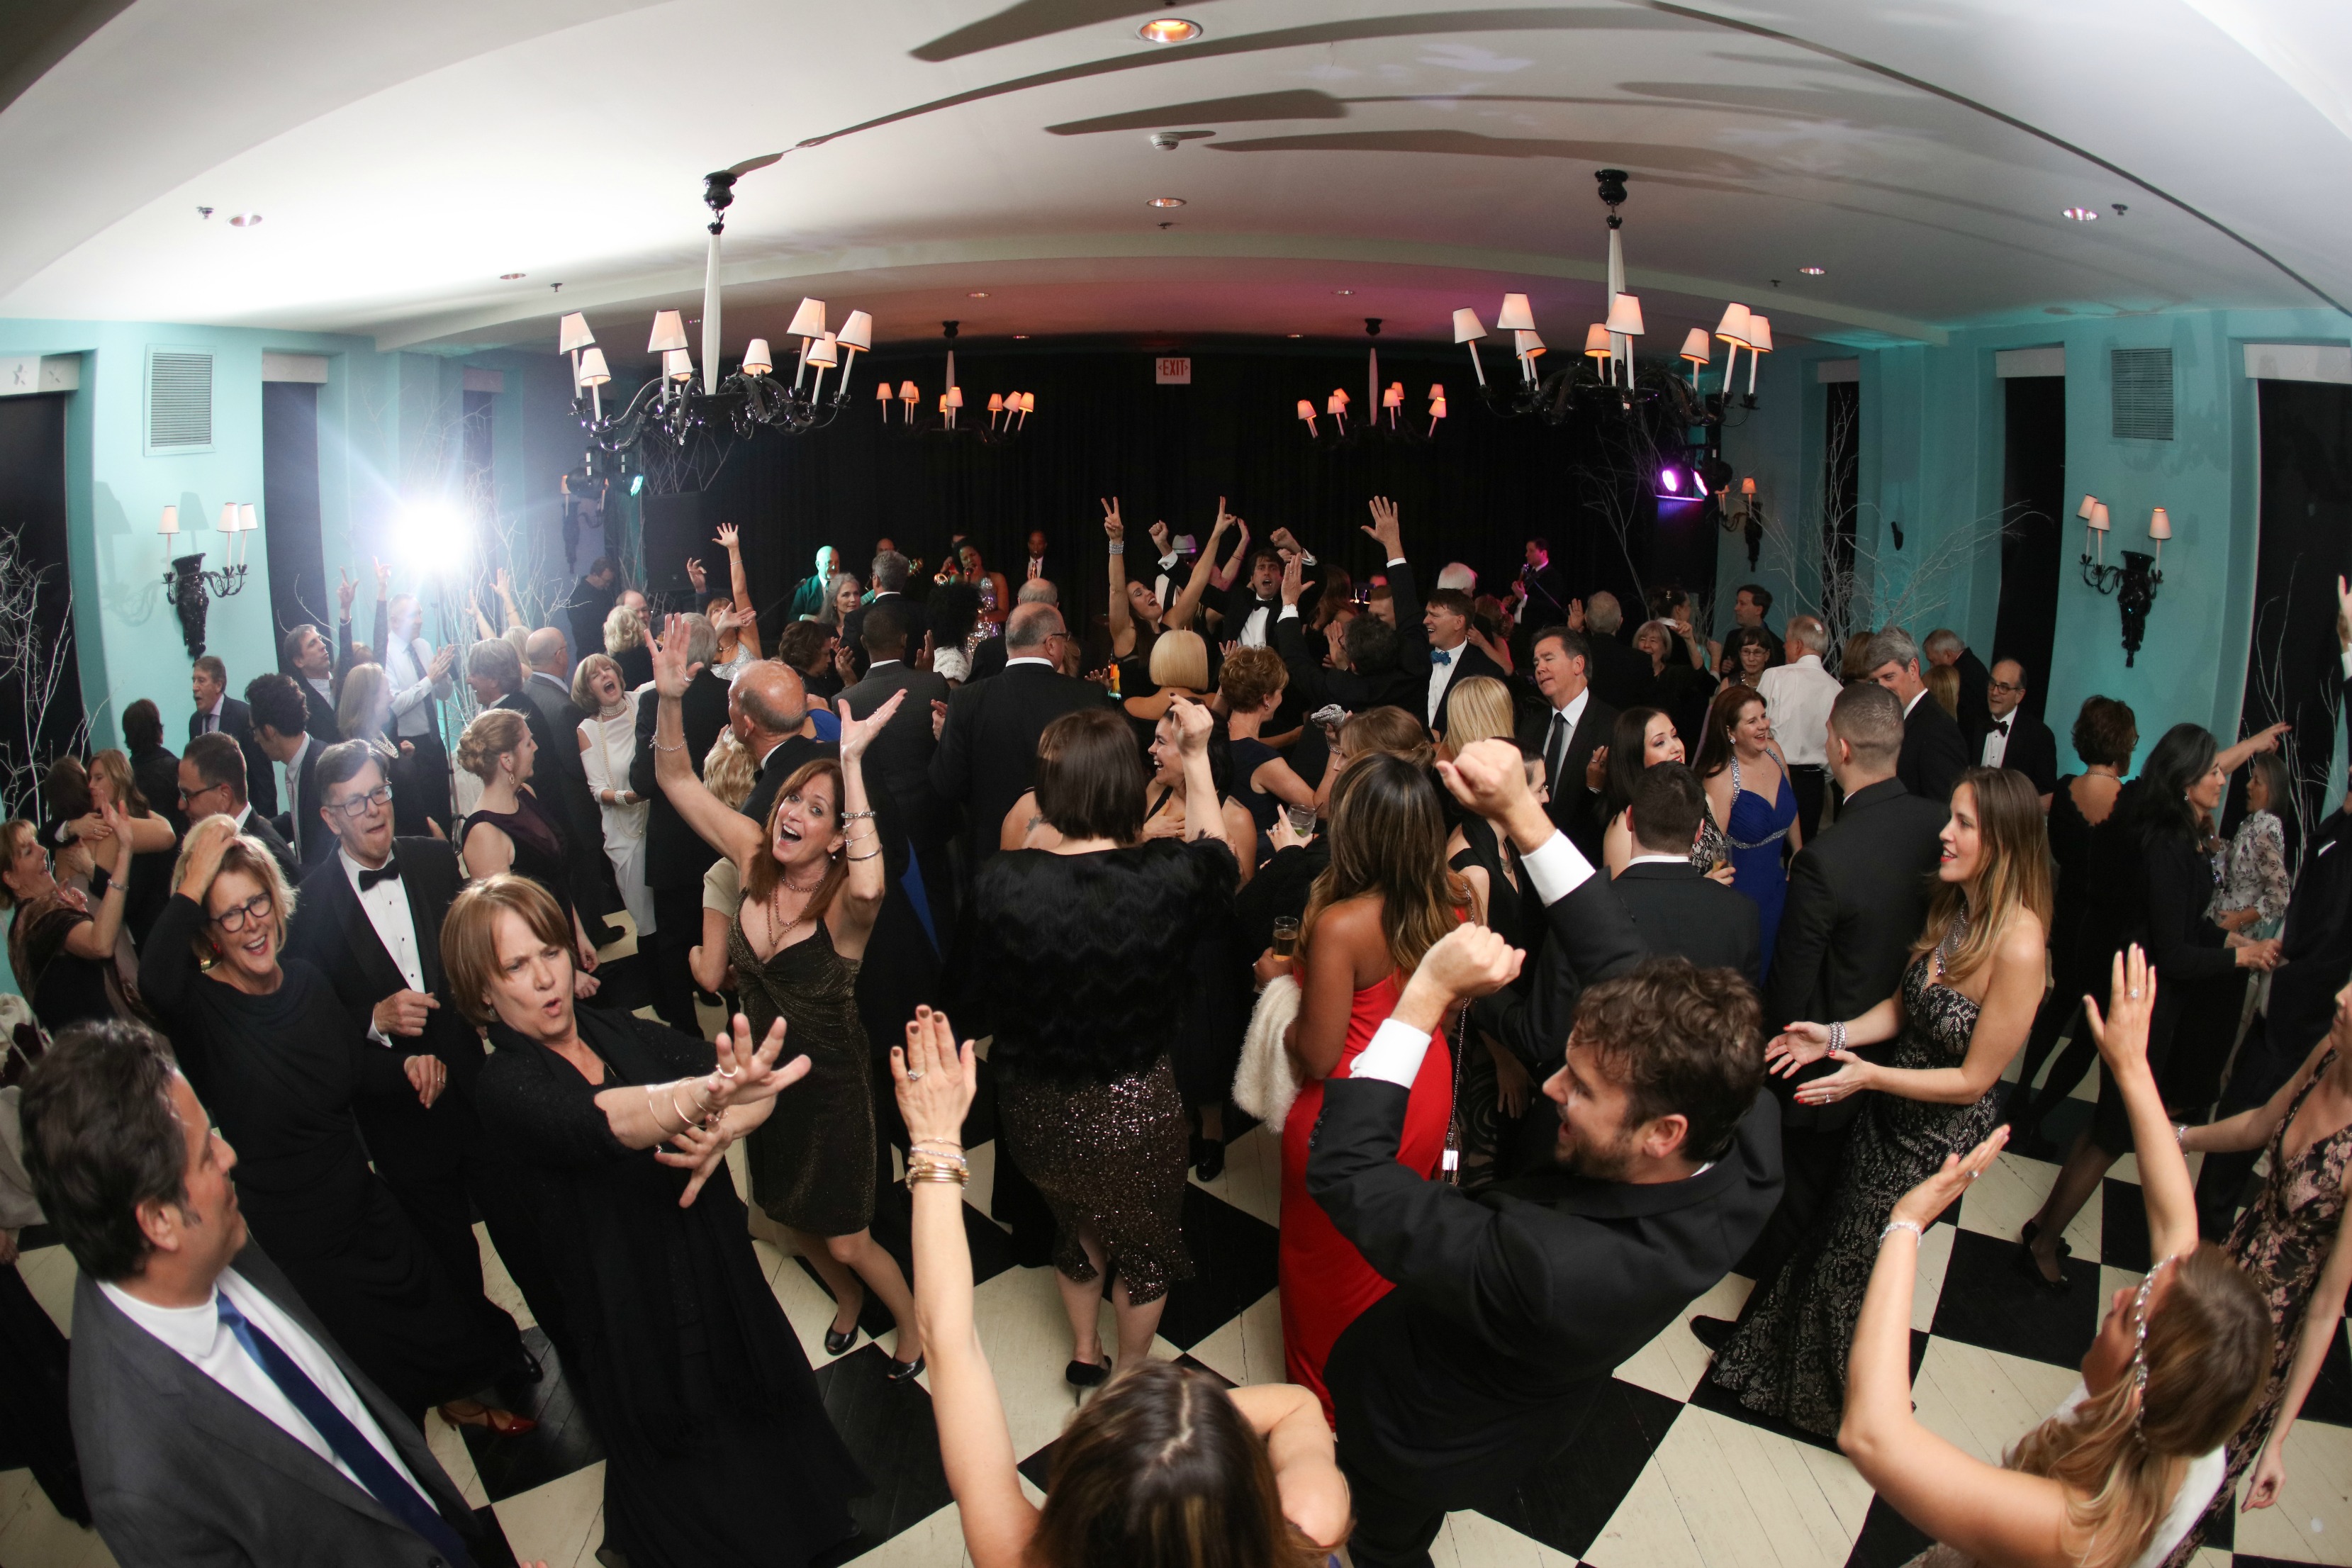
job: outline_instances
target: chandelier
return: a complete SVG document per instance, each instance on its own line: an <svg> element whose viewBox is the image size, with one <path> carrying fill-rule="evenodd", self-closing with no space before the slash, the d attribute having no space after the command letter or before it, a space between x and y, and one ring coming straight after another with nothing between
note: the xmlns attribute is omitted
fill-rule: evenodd
<svg viewBox="0 0 2352 1568"><path fill-rule="evenodd" d="M1376 344L1369 346L1366 408L1351 429L1348 412L1352 400L1345 388L1333 388L1320 413L1330 421L1330 435L1325 437L1314 399L1298 398L1295 413L1319 450L1387 440L1422 444L1433 439L1438 422L1448 416L1444 384L1435 383L1430 387L1426 429L1418 429L1403 411L1407 394L1401 379L1382 388ZM1377 339L1383 318L1365 317L1367 337Z"/></svg>
<svg viewBox="0 0 2352 1568"><path fill-rule="evenodd" d="M963 391L957 380L953 342L961 330L958 320L942 321L943 335L949 344L945 356L944 390L938 397L936 418L917 419L922 395L915 380L905 380L895 386L887 376L877 383L875 398L885 427L890 426L893 403L902 407L901 431L919 436L970 437L984 446L1009 443L1023 435L1027 416L1036 409L1035 393L1013 391L990 394L985 405L986 424L961 422L966 404Z"/></svg>

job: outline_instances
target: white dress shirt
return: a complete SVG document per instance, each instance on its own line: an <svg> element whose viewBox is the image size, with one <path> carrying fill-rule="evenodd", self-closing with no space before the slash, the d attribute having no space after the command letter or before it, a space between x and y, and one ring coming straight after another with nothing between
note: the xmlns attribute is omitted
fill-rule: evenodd
<svg viewBox="0 0 2352 1568"><path fill-rule="evenodd" d="M226 689L208 708L198 710L205 721L200 728L200 733L218 732L220 727L220 721L226 699Z"/></svg>
<svg viewBox="0 0 2352 1568"><path fill-rule="evenodd" d="M1930 694L1924 689L1904 704L1904 716L1906 721L1909 714L1922 700Z"/></svg>
<svg viewBox="0 0 2352 1568"><path fill-rule="evenodd" d="M1831 707L1843 687L1842 682L1824 669L1818 656L1808 652L1794 663L1764 670L1757 688L1765 700L1773 732L1791 765L1826 766L1826 728Z"/></svg>
<svg viewBox="0 0 2352 1568"><path fill-rule="evenodd" d="M1994 719L1985 736L1980 763L1985 767L1999 768L2002 766L2010 732L2018 715L2013 710L2009 716Z"/></svg>
<svg viewBox="0 0 2352 1568"><path fill-rule="evenodd" d="M1564 738L1560 741L1562 763L1564 766L1567 747L1573 743L1574 735L1591 699L1591 688L1588 684L1565 707L1555 709L1553 719L1549 721L1542 742L1542 755L1547 770L1547 784L1556 790L1560 786L1560 781L1549 777L1555 729L1564 726Z"/></svg>
<svg viewBox="0 0 2352 1568"><path fill-rule="evenodd" d="M1264 647L1269 646L1268 633L1273 617L1273 609L1262 603L1255 605L1244 617L1238 639L1242 646L1249 647Z"/></svg>
<svg viewBox="0 0 2352 1568"><path fill-rule="evenodd" d="M299 854L305 803L301 800L299 788L303 763L310 750L318 744L316 738L306 731L294 755L280 765L286 780L286 796L289 809L289 822L292 828L298 858Z"/></svg>
<svg viewBox="0 0 2352 1568"><path fill-rule="evenodd" d="M390 704L396 736L413 739L425 735L433 730L431 701L450 699L454 690L453 678L446 673L436 681L427 676L433 650L422 638L412 638L404 644L394 641L384 654L384 668L395 689Z"/></svg>
<svg viewBox="0 0 2352 1568"><path fill-rule="evenodd" d="M316 695L327 704L327 711L331 714L335 711L336 704L331 679L306 677L301 678Z"/></svg>
<svg viewBox="0 0 2352 1568"><path fill-rule="evenodd" d="M1426 723L1433 730L1437 728L1446 695L1464 655L1469 646L1466 641L1450 650L1431 647L1432 669L1427 696Z"/></svg>
<svg viewBox="0 0 2352 1568"><path fill-rule="evenodd" d="M383 879L362 891L360 883L361 872L370 869L340 847L337 856L360 903L384 948L399 970L408 990L425 991L413 913L404 883L399 878Z"/></svg>
<svg viewBox="0 0 2352 1568"><path fill-rule="evenodd" d="M232 1268L217 1277L215 1298L191 1308L163 1308L142 1301L108 1281L99 1285L105 1296L134 1323L338 1470L364 1492L367 1489L218 1318L217 1297L225 1293L254 1328L279 1347L381 1455L422 1497L430 1498L332 1359L304 1329Z"/></svg>

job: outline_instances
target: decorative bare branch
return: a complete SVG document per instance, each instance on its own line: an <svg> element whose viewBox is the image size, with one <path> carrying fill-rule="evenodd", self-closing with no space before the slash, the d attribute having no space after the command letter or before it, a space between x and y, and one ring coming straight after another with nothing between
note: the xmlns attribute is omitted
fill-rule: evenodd
<svg viewBox="0 0 2352 1568"><path fill-rule="evenodd" d="M60 737L50 732L61 704L81 705L64 682L72 649L73 594L69 578L59 566L35 567L26 552L20 527L0 531L0 710L17 715L0 733L0 816L39 818L38 786L46 769L58 754L85 751L92 715L84 710L70 731Z"/></svg>

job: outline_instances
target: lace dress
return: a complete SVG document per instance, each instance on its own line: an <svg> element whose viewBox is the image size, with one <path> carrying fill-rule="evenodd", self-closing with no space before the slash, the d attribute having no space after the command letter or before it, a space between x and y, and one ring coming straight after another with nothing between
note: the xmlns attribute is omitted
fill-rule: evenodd
<svg viewBox="0 0 2352 1568"><path fill-rule="evenodd" d="M1968 1150L1989 1135L1998 1118L2002 1085L1966 1106L1937 1103L1872 1092L1855 1121L1833 1200L1773 1282L1760 1308L1745 1320L1717 1359L1712 1379L1748 1406L1824 1436L1834 1435L1842 1419L1849 1351L1885 1225L1895 1201L1938 1169L1946 1154ZM1902 977L1903 1027L1883 1063L1892 1068L1919 1070L1958 1068L1967 1057L1979 1006L1958 991L1927 978L1933 952L1914 960Z"/></svg>
<svg viewBox="0 0 2352 1568"><path fill-rule="evenodd" d="M2209 917L2231 910L2255 908L2259 918L2243 933L2256 941L2279 933L2290 891L2281 820L2270 811L2251 812L2240 825L2227 849L2221 881L2209 910Z"/></svg>

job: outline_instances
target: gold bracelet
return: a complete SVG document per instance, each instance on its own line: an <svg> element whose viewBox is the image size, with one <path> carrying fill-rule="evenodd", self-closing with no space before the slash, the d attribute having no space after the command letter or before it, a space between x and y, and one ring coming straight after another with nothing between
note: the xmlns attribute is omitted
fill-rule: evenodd
<svg viewBox="0 0 2352 1568"><path fill-rule="evenodd" d="M961 1186L969 1184L969 1166L961 1163L951 1163L937 1156L919 1152L909 1153L906 1180L910 1188L919 1182L952 1182Z"/></svg>

